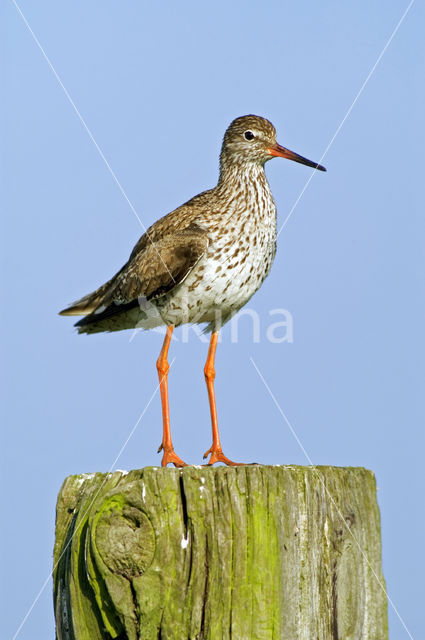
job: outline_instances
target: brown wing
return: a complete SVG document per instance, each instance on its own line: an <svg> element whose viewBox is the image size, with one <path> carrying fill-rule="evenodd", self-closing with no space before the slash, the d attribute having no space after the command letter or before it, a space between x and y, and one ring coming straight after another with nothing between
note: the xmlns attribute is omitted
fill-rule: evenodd
<svg viewBox="0 0 425 640"><path fill-rule="evenodd" d="M125 289L124 281L125 277L130 277L129 291L132 285L136 288L140 285L142 290L148 283L137 283L137 275L131 273L134 265L141 258L140 269L148 275L152 270L144 266L148 264L156 264L156 257L159 261L158 267L160 271L152 274L148 288L152 288L152 298L155 293L155 283L158 283L158 293L170 290L170 286L184 277L185 268L190 269L192 260L196 263L196 252L203 249L198 246L199 240L206 235L205 231L196 223L196 219L201 211L208 207L211 191L205 191L156 221L140 238L132 250L129 260L115 276L96 290L73 303L61 311L59 315L74 315L79 316L91 314L104 304L105 298L110 299L110 295L115 287L121 286ZM176 249L176 261L172 257L173 241ZM173 264L177 274L173 275ZM193 243L191 248L185 243ZM167 273L171 282L167 282ZM167 260L172 261L169 267ZM138 295L147 295L145 292ZM163 252L164 257L160 257Z"/></svg>
<svg viewBox="0 0 425 640"><path fill-rule="evenodd" d="M82 326L100 321L126 311L137 305L140 297L146 297L149 301L172 291L174 287L180 285L207 250L208 242L207 231L195 224L191 224L186 229L177 231L147 246L144 251L139 251L107 285L101 296L95 291L97 307L87 316L75 325Z"/></svg>
<svg viewBox="0 0 425 640"><path fill-rule="evenodd" d="M194 224L183 230L177 231L147 246L144 251L138 252L111 284L110 288L105 294L102 304L115 301L129 302L143 295L148 299L156 298L170 291L182 282L205 252L208 245L208 238L207 231Z"/></svg>
<svg viewBox="0 0 425 640"><path fill-rule="evenodd" d="M199 214L206 211L210 211L211 207L211 195L213 190L209 190L201 193L191 199L184 204L164 216L153 223L141 237L133 248L129 260L132 261L138 254L146 249L152 244L157 242L162 238L189 229L200 229L196 222Z"/></svg>

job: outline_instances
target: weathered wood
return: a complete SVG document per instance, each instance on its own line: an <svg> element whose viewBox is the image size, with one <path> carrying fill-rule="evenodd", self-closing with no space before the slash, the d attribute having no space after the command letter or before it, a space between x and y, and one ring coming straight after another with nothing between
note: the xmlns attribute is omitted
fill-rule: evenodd
<svg viewBox="0 0 425 640"><path fill-rule="evenodd" d="M374 473L361 468L247 466L235 468L188 467L181 470L150 467L136 471L72 476L66 479L58 497L54 565L54 598L58 640L104 640L197 639L378 640L388 639L386 601L381 566L380 526Z"/></svg>

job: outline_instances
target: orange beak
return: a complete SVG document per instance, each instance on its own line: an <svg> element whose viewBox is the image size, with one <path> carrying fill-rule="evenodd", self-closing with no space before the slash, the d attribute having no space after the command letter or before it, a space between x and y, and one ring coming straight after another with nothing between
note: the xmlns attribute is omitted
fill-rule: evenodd
<svg viewBox="0 0 425 640"><path fill-rule="evenodd" d="M289 159L296 162L309 166L321 171L326 171L325 167L319 164L313 162L302 156L297 154L282 146L277 143L266 150L273 156L280 157Z"/></svg>

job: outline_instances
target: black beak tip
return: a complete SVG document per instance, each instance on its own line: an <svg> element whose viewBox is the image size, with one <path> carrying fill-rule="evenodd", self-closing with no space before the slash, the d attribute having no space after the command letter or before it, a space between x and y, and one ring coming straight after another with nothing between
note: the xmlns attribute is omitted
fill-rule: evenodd
<svg viewBox="0 0 425 640"><path fill-rule="evenodd" d="M323 166L318 164L316 167L316 170L319 170L325 172L328 170Z"/></svg>

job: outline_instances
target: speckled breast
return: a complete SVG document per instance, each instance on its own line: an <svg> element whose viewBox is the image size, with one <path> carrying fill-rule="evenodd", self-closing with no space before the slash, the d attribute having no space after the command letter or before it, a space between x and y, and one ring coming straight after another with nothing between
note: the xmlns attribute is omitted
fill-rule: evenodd
<svg viewBox="0 0 425 640"><path fill-rule="evenodd" d="M244 211L244 215L235 218L230 218L223 233L223 220L216 226L210 225L210 244L207 252L184 281L173 293L157 303L158 309L164 321L168 324L178 325L184 323L212 323L212 328L219 328L250 299L258 289L269 272L276 252L276 209L272 199L267 201L267 210Z"/></svg>

